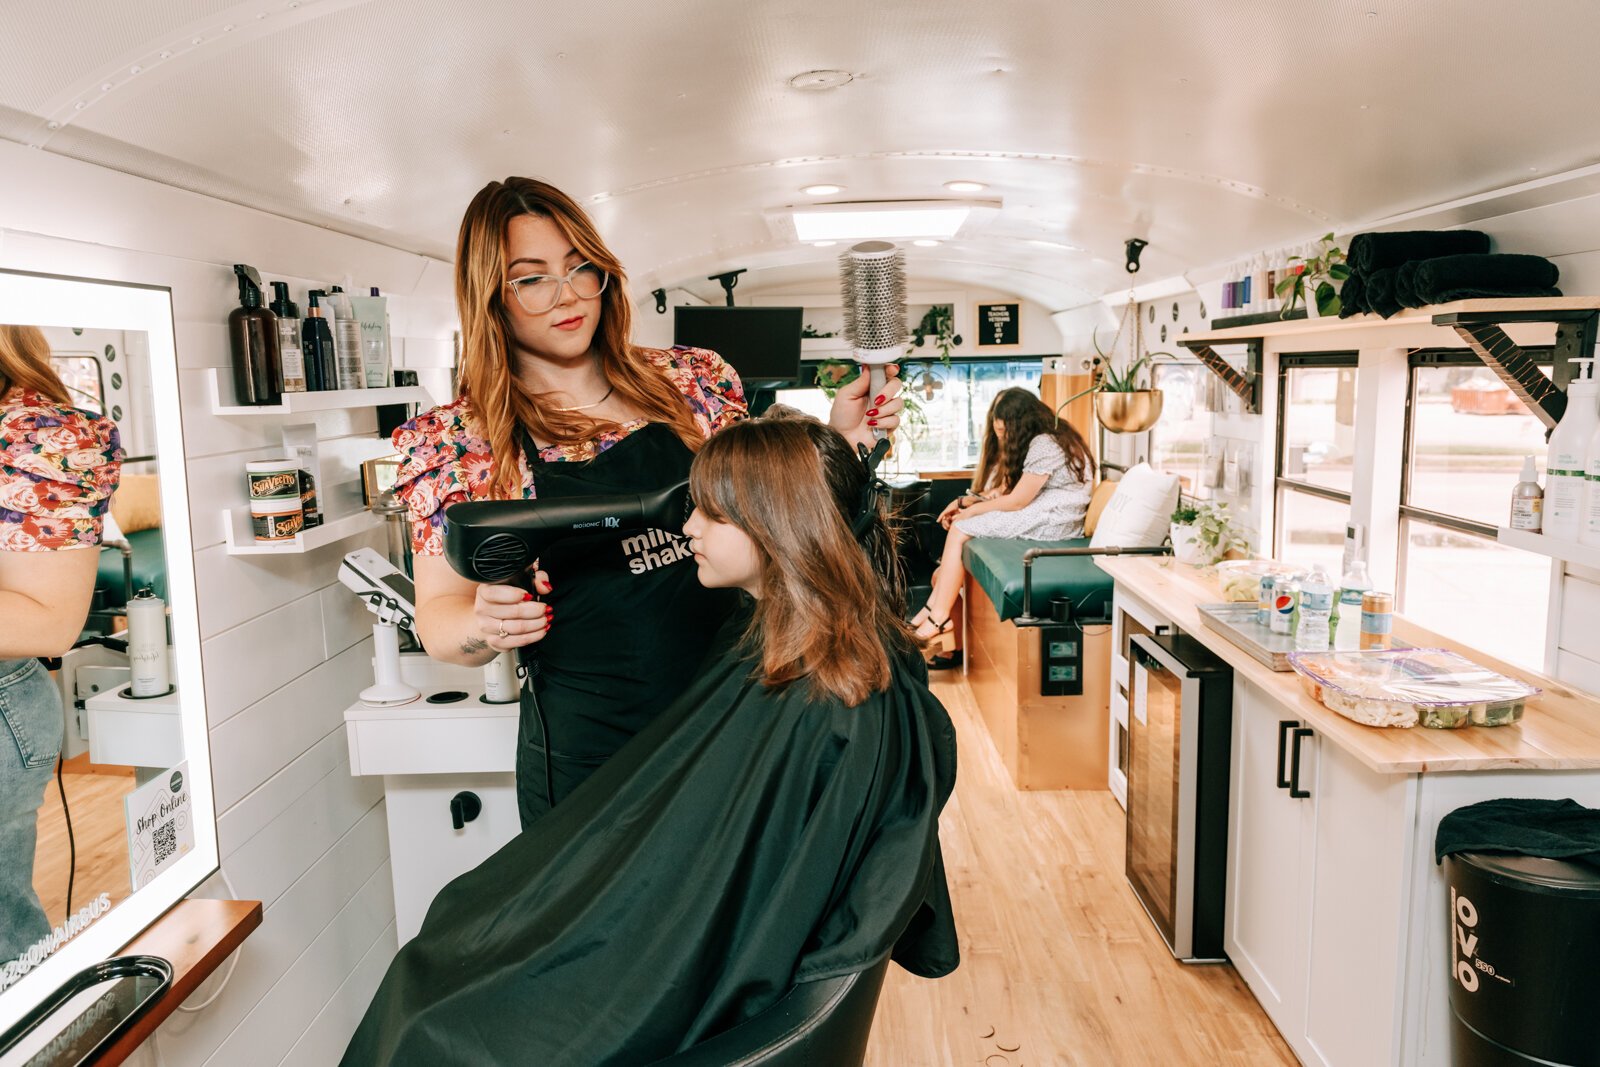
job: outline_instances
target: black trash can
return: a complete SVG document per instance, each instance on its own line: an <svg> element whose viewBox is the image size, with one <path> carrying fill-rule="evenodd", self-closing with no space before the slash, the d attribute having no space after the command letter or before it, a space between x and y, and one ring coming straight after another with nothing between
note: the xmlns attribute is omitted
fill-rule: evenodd
<svg viewBox="0 0 1600 1067"><path fill-rule="evenodd" d="M1449 891L1451 950L1452 1063L1457 1067L1530 1067L1537 1065L1600 1067L1600 868L1561 860L1518 855L1465 852L1445 857L1444 865Z"/></svg>

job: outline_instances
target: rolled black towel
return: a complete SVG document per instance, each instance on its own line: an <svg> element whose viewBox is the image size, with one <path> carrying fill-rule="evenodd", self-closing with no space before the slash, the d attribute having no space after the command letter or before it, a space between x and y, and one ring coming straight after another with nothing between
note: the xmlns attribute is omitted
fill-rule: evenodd
<svg viewBox="0 0 1600 1067"><path fill-rule="evenodd" d="M1415 268L1415 287L1418 295L1425 298L1425 303L1443 303L1452 300L1482 297L1550 295L1560 276L1556 265L1543 257L1517 254L1492 255L1453 255L1419 262Z"/></svg>
<svg viewBox="0 0 1600 1067"><path fill-rule="evenodd" d="M1341 307L1339 318L1348 318L1369 310L1365 302L1365 280L1362 275L1354 273L1344 281L1340 291Z"/></svg>
<svg viewBox="0 0 1600 1067"><path fill-rule="evenodd" d="M1419 265L1428 261L1422 260L1413 260L1395 267L1394 300L1402 306L1408 308L1420 308L1427 302L1418 295L1416 288L1416 272Z"/></svg>
<svg viewBox="0 0 1600 1067"><path fill-rule="evenodd" d="M1424 259L1461 254L1480 254L1489 252L1490 238L1482 232L1467 230L1418 231L1362 233L1351 237L1348 256L1349 262L1357 272L1368 275L1378 270L1397 266L1412 259Z"/></svg>
<svg viewBox="0 0 1600 1067"><path fill-rule="evenodd" d="M1394 295L1396 268L1391 267L1374 272L1366 277L1364 291L1366 303L1370 310L1384 318L1388 318L1399 312L1402 308Z"/></svg>

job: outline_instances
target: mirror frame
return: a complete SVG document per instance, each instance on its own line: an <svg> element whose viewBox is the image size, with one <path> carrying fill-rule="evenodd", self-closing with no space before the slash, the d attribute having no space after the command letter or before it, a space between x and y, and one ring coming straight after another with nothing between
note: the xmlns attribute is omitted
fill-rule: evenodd
<svg viewBox="0 0 1600 1067"><path fill-rule="evenodd" d="M0 995L0 1031L9 1027L78 972L112 956L219 869L215 801L209 745L178 370L171 288L161 286L0 269L0 323L140 331L147 335L160 480L162 522L167 559L175 680L180 698L184 751L189 767L195 847L164 872L95 921Z"/></svg>

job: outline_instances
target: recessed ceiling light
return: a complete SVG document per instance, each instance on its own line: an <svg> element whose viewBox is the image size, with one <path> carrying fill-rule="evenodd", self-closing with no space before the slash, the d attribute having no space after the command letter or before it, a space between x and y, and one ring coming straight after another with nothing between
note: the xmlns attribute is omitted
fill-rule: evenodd
<svg viewBox="0 0 1600 1067"><path fill-rule="evenodd" d="M901 206L890 203L826 206L792 209L792 217L796 235L801 241L932 238L952 238L966 220L971 208L965 205L950 203L914 202Z"/></svg>
<svg viewBox="0 0 1600 1067"><path fill-rule="evenodd" d="M787 81L790 87L803 91L816 92L834 89L853 81L853 75L846 71L834 69L820 69L803 72L792 77Z"/></svg>
<svg viewBox="0 0 1600 1067"><path fill-rule="evenodd" d="M827 196L836 194L843 191L843 187L839 185L823 183L810 185L803 187L801 191L807 195L818 196Z"/></svg>
<svg viewBox="0 0 1600 1067"><path fill-rule="evenodd" d="M834 246L839 242L832 240L820 240L818 241L812 242L814 247L825 248Z"/></svg>
<svg viewBox="0 0 1600 1067"><path fill-rule="evenodd" d="M955 180L944 183L943 187L948 191L960 193L975 193L985 191L988 187L986 183L969 180Z"/></svg>
<svg viewBox="0 0 1600 1067"><path fill-rule="evenodd" d="M940 245L940 241L932 239L918 239L913 241L913 244L920 247L936 247Z"/></svg>

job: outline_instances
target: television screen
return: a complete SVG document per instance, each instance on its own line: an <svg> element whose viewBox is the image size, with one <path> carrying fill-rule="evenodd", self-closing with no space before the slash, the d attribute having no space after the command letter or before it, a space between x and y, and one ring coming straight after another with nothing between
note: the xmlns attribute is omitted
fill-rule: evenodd
<svg viewBox="0 0 1600 1067"><path fill-rule="evenodd" d="M800 372L803 307L784 307L676 306L673 338L676 344L713 350L721 355L738 373L743 384L755 386L798 381Z"/></svg>

